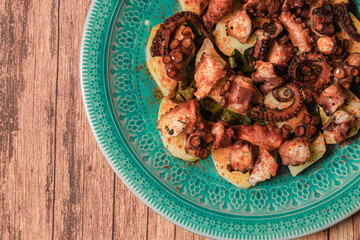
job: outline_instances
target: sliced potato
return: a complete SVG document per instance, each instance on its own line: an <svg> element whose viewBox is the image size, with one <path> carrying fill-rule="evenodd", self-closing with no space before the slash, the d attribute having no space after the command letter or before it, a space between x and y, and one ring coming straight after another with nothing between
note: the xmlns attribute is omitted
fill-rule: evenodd
<svg viewBox="0 0 360 240"><path fill-rule="evenodd" d="M174 97L178 86L178 82L168 77L165 71L165 67L163 62L162 61L162 57L152 57L151 54L150 50L152 43L154 37L156 33L160 26L160 24L159 24L155 26L151 30L146 48L146 57L148 69L156 83L160 89L160 90L165 97L172 98Z"/></svg>
<svg viewBox="0 0 360 240"><path fill-rule="evenodd" d="M185 151L186 133L182 132L184 133L181 133L175 137L167 137L161 136L161 139L164 145L164 147L168 149L172 156L187 161L195 161L200 159L196 157L188 154ZM160 119L160 117L166 113L171 109L178 105L169 99L164 97L159 107L158 119Z"/></svg>
<svg viewBox="0 0 360 240"><path fill-rule="evenodd" d="M304 164L297 166L289 166L289 169L293 177L294 177L311 165L321 158L322 158L326 151L326 145L324 140L324 136L320 133L317 139L313 142L309 144L310 153L311 153L310 157Z"/></svg>
<svg viewBox="0 0 360 240"><path fill-rule="evenodd" d="M204 10L208 5L209 4L209 0L178 0L179 3L181 11L188 11L196 13L197 15L201 15Z"/></svg>
<svg viewBox="0 0 360 240"><path fill-rule="evenodd" d="M212 149L211 151L214 164L219 175L232 184L237 187L241 189L247 189L252 186L248 181L248 180L250 176L250 172L245 173L245 174L238 171L229 172L227 169L227 165L229 164L229 155L232 147L228 147L226 148L218 149L216 150Z"/></svg>
<svg viewBox="0 0 360 240"><path fill-rule="evenodd" d="M222 58L221 57L216 51L212 42L207 38L205 38L202 45L201 46L196 56L196 60L195 61L196 65L200 62L201 56L202 58L203 53L207 53L208 55L213 56L218 58Z"/></svg>
<svg viewBox="0 0 360 240"><path fill-rule="evenodd" d="M355 136L358 132L360 128L360 101L351 91L347 90L346 91L346 92L348 96L347 103L346 103L341 107L339 108L341 109L352 115L356 117L356 119L353 125L348 138ZM323 132L325 140L327 144L336 144L336 142L332 133L326 130L323 131ZM325 112L321 107L320 110L320 115L324 126L329 117L325 114Z"/></svg>
<svg viewBox="0 0 360 240"><path fill-rule="evenodd" d="M245 50L251 47L253 47L256 41L256 36L253 34L248 41L244 44L241 43L235 38L227 35L226 30L226 25L229 20L234 16L234 13L232 13L227 15L219 21L216 25L215 32L214 30L213 34L215 38L215 41L221 52L223 52L225 55L230 56L235 49L239 50L243 55L245 51Z"/></svg>

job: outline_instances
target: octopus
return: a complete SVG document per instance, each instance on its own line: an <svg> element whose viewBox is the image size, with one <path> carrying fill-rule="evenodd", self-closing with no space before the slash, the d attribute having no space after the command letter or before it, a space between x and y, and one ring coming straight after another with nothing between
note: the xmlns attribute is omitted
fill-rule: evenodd
<svg viewBox="0 0 360 240"><path fill-rule="evenodd" d="M196 65L195 74L194 76L197 88L197 90L194 94L199 101L208 95L212 89L214 89L217 83L220 79L225 77L227 73L228 66L225 60L220 57L210 55L204 52L199 63Z"/></svg>
<svg viewBox="0 0 360 240"><path fill-rule="evenodd" d="M172 40L169 46L170 50L171 50L169 54L164 56L162 60L165 66L165 70L167 75L174 80L181 81L187 80L186 79L187 74L186 69L190 61L194 56L195 51L194 36L190 27L185 27L181 32L183 39L179 41L178 39Z"/></svg>
<svg viewBox="0 0 360 240"><path fill-rule="evenodd" d="M292 43L295 47L298 47L300 51L304 52L308 52L312 49L313 41L312 37L310 36L310 32L301 18L297 17L293 14L290 12L282 12L280 16L279 15L279 19L281 23L287 31L290 39Z"/></svg>
<svg viewBox="0 0 360 240"><path fill-rule="evenodd" d="M232 145L235 139L235 131L233 127L228 127L227 124L221 121L219 121L212 126L211 132L215 139L214 140L212 147L214 149L218 149L227 147Z"/></svg>
<svg viewBox="0 0 360 240"><path fill-rule="evenodd" d="M203 17L203 22L204 20L205 27L210 28L215 25L218 21L228 14L234 11L234 0L210 0L210 1L207 12L206 13Z"/></svg>
<svg viewBox="0 0 360 240"><path fill-rule="evenodd" d="M360 53L353 53L347 57L345 61L345 64L350 67L355 67L353 68L359 69L360 67ZM358 84L360 81L360 77L358 73L355 77L354 75L356 72L356 70L352 70L349 72L349 71L346 73L351 73L350 74L353 78L354 82ZM343 79L341 79L341 76L336 76L334 77L338 79L340 78L339 82L341 86L341 81L343 81ZM348 85L349 84L342 84L342 88L343 86L346 90ZM346 75L345 78L348 79L349 79L349 75ZM349 80L346 81L349 82ZM350 83L351 85L351 80Z"/></svg>
<svg viewBox="0 0 360 240"><path fill-rule="evenodd" d="M201 119L199 104L196 100L192 99L188 99L190 100L181 103L175 107L171 109L165 114L163 115L157 123L157 128L160 132L162 136L169 137L174 137L180 134L181 132L192 133L195 128L197 121L198 123Z"/></svg>
<svg viewBox="0 0 360 240"><path fill-rule="evenodd" d="M185 151L186 153L200 158L203 159L207 158L209 154L209 150L207 148L215 139L214 135L210 132L203 122L199 121L195 125L196 130L191 133L187 135L186 140L185 147Z"/></svg>
<svg viewBox="0 0 360 240"><path fill-rule="evenodd" d="M349 65L345 62L346 63L343 63L336 68L335 69L333 73L335 82L345 89L349 89L352 83L353 79L357 78L357 83L359 79L359 72L358 67Z"/></svg>
<svg viewBox="0 0 360 240"><path fill-rule="evenodd" d="M338 16L340 23L344 30L354 41L359 42L360 42L360 34L358 33L357 32L349 16L347 9L347 5L343 2L342 3L338 3L334 5L334 11L337 16Z"/></svg>
<svg viewBox="0 0 360 240"><path fill-rule="evenodd" d="M284 36L272 42L272 44L271 44L265 60L273 64L277 67L282 70L286 70L291 61L295 54L295 47L292 45L288 36L284 35Z"/></svg>
<svg viewBox="0 0 360 240"><path fill-rule="evenodd" d="M248 0L244 6L243 5L243 9L245 9L247 13L255 17L260 17L273 18L279 16L282 4L282 1L278 0Z"/></svg>
<svg viewBox="0 0 360 240"><path fill-rule="evenodd" d="M227 79L225 83L221 88L220 95L222 98L219 103L222 107L231 109L237 113L244 115L248 115L249 110L252 104L253 99L256 93L256 89L253 84L251 79L243 76L232 74Z"/></svg>
<svg viewBox="0 0 360 240"><path fill-rule="evenodd" d="M301 138L296 138L289 140L285 141L281 146L279 150L279 154L282 160L282 164L288 166L288 165L297 166L301 164L304 164L310 157L310 153L309 144Z"/></svg>
<svg viewBox="0 0 360 240"><path fill-rule="evenodd" d="M332 84L323 91L322 91L320 95L316 100L316 101L320 106L324 108L325 112L329 115L334 113L337 109L343 105L347 97L347 95L343 88L338 84Z"/></svg>
<svg viewBox="0 0 360 240"><path fill-rule="evenodd" d="M250 17L246 12L245 10L238 10L232 18L231 20L227 22L226 27L226 32L228 36L231 36L239 40L241 44L242 43L245 44L248 40L250 37L252 33L252 22Z"/></svg>
<svg viewBox="0 0 360 240"><path fill-rule="evenodd" d="M305 96L305 101L310 102L314 100L320 91L324 90L331 81L332 72L333 68L328 62L326 57L319 53L311 53L304 53L294 58L289 67L289 74L292 79L300 88L303 92Z"/></svg>
<svg viewBox="0 0 360 240"><path fill-rule="evenodd" d="M324 129L333 134L335 140L337 144L341 143L346 139L349 134L353 124L355 121L355 117L346 112L342 110L338 110L330 117L325 125L324 125L322 129Z"/></svg>
<svg viewBox="0 0 360 240"><path fill-rule="evenodd" d="M331 4L327 4L320 7L312 9L311 19L311 22L312 30L317 33L321 35L326 35L330 36L334 35L335 31L335 28L333 22L333 15L332 6Z"/></svg>
<svg viewBox="0 0 360 240"><path fill-rule="evenodd" d="M266 94L270 91L280 86L286 81L285 78L276 74L273 63L268 62L258 61L256 67L256 72L252 73L251 77L255 84L257 84L261 83L262 85L259 87L261 91L265 94Z"/></svg>
<svg viewBox="0 0 360 240"><path fill-rule="evenodd" d="M288 89L287 91L291 97L287 98L285 101L292 101L291 105L284 109L278 110L280 109L271 109L263 105L256 105L251 109L250 113L250 117L254 119L267 121L270 122L278 122L285 121L295 116L300 110L303 105L303 97L302 93L299 88L295 83L291 82L284 85L283 86Z"/></svg>
<svg viewBox="0 0 360 240"><path fill-rule="evenodd" d="M349 46L349 42L346 38L342 41L336 36L328 37L330 36L326 36L319 38L317 41L317 46L320 52L326 55L330 55L333 58L338 58L342 59L348 55L347 50Z"/></svg>
<svg viewBox="0 0 360 240"><path fill-rule="evenodd" d="M260 122L256 122L252 125L242 125L234 126L236 133L236 139L247 141L253 145L257 146L266 150L272 152L280 147L284 140L288 138L290 130L288 125L284 125L282 128L278 128L271 124L268 124L264 126L259 123Z"/></svg>
<svg viewBox="0 0 360 240"><path fill-rule="evenodd" d="M227 168L230 172L235 171L239 171L243 173L245 173L249 171L253 168L254 162L253 146L249 143L245 141L239 141L235 142L229 154L229 159L230 163L227 167Z"/></svg>
<svg viewBox="0 0 360 240"><path fill-rule="evenodd" d="M279 166L276 160L269 152L269 151L263 148L260 148L254 167L248 180L249 183L254 186L258 183L266 180L276 176Z"/></svg>
<svg viewBox="0 0 360 240"><path fill-rule="evenodd" d="M253 48L251 50L249 54L249 61L251 66L254 67L256 64L256 62L264 59L269 49L270 44L272 39L275 39L283 30L283 28L281 24L278 20L274 20L269 23L265 23L262 27L262 28L256 30L255 33L257 39L255 44Z"/></svg>
<svg viewBox="0 0 360 240"><path fill-rule="evenodd" d="M311 115L312 114L305 114L302 118L300 122L300 125L296 126L294 133L296 137L301 138L305 141L309 142L313 142L318 137L319 133L319 129L320 121L319 117Z"/></svg>

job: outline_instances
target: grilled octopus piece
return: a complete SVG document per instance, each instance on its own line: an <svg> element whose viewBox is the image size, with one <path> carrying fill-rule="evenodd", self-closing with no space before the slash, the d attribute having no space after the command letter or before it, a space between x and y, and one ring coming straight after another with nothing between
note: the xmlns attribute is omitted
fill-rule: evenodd
<svg viewBox="0 0 360 240"><path fill-rule="evenodd" d="M340 23L344 30L354 41L359 42L360 42L360 34L358 33L357 32L351 20L347 10L347 6L343 1L342 3L338 3L334 5L334 11L337 16L338 16Z"/></svg>
<svg viewBox="0 0 360 240"><path fill-rule="evenodd" d="M251 77L255 84L257 84L261 83L263 84L259 87L261 91L265 94L266 94L270 91L280 86L286 81L284 77L278 75L275 71L274 66L272 63L268 62L258 61L256 67L256 72L252 73Z"/></svg>
<svg viewBox="0 0 360 240"><path fill-rule="evenodd" d="M273 64L278 68L285 72L286 72L287 68L295 54L295 48L290 41L289 37L285 34L284 36L280 38L273 41L271 45L265 60Z"/></svg>
<svg viewBox="0 0 360 240"><path fill-rule="evenodd" d="M300 110L303 105L303 98L302 93L299 88L295 83L288 83L283 86L289 89L290 90L287 90L292 92L293 100L292 104L287 108L279 110L280 109L271 109L263 105L258 105L252 108L251 112L250 113L250 117L254 119L267 121L270 122L279 122L287 120L295 116Z"/></svg>
<svg viewBox="0 0 360 240"><path fill-rule="evenodd" d="M219 105L225 108L229 108L236 112L236 113L244 115L248 115L249 110L251 106L253 99L256 93L256 89L253 84L250 78L238 75L233 74L228 77L225 83L222 87L219 95L223 97L222 98Z"/></svg>
<svg viewBox="0 0 360 240"><path fill-rule="evenodd" d="M255 67L257 61L263 60L265 57L269 49L271 40L274 39L282 32L283 28L281 24L278 20L274 20L269 23L265 23L262 27L262 28L255 30L255 34L257 38L256 42L254 46L251 50L249 54L249 62L252 67Z"/></svg>
<svg viewBox="0 0 360 240"><path fill-rule="evenodd" d="M276 176L279 166L276 160L266 149L262 148L260 148L254 167L248 180L249 183L254 186L258 183L266 180Z"/></svg>
<svg viewBox="0 0 360 240"><path fill-rule="evenodd" d="M323 127L322 129L324 129L332 133L337 144L339 144L343 142L348 136L352 128L352 126L355 121L355 117L346 112L342 110L338 110L329 118L327 122Z"/></svg>
<svg viewBox="0 0 360 240"><path fill-rule="evenodd" d="M157 31L152 43L151 49L151 53L152 57L159 56L164 56L169 54L169 48L170 42L175 32L183 23L187 22L192 24L198 27L204 36L210 39L209 35L205 26L201 18L193 12L184 11L175 14L166 19L160 26L160 27Z"/></svg>
<svg viewBox="0 0 360 240"><path fill-rule="evenodd" d="M195 125L196 130L191 133L187 135L186 139L185 148L185 152L192 155L200 158L203 159L207 158L209 154L209 150L207 148L215 139L213 135L206 126L204 122L198 121Z"/></svg>
<svg viewBox="0 0 360 240"><path fill-rule="evenodd" d="M233 127L228 127L227 124L221 121L219 121L212 126L211 132L215 138L212 147L214 149L218 149L227 147L232 145L235 139L235 131Z"/></svg>
<svg viewBox="0 0 360 240"><path fill-rule="evenodd" d="M322 91L320 95L316 100L316 101L320 106L324 108L325 112L329 115L335 112L339 107L343 105L347 97L347 95L342 87L338 84L332 84L323 91Z"/></svg>
<svg viewBox="0 0 360 240"><path fill-rule="evenodd" d="M279 150L279 154L282 160L282 164L287 166L289 165L296 166L302 164L304 164L310 157L310 153L309 144L301 138L296 138L294 139L285 141L281 146Z"/></svg>
<svg viewBox="0 0 360 240"><path fill-rule="evenodd" d="M312 30L317 33L321 35L326 35L330 36L334 35L335 31L335 28L333 22L333 15L332 6L331 4L327 4L320 7L312 9L311 19L311 22Z"/></svg>
<svg viewBox="0 0 360 240"><path fill-rule="evenodd" d="M344 59L348 54L347 50L349 46L349 42L347 39L341 40L336 36L331 36L333 37L327 36L326 36L319 38L317 41L317 46L320 52L331 57L335 59Z"/></svg>
<svg viewBox="0 0 360 240"><path fill-rule="evenodd" d="M289 74L292 79L300 88L303 92L305 96L305 101L310 102L314 100L316 96L330 84L333 67L329 63L326 57L319 53L304 53L295 57L291 63L289 67Z"/></svg>
<svg viewBox="0 0 360 240"><path fill-rule="evenodd" d="M309 114L305 114L301 120L300 122L301 124L296 127L294 131L296 137L301 138L305 141L310 142L311 142L315 141L319 134L320 122L320 121L319 117Z"/></svg>
<svg viewBox="0 0 360 240"><path fill-rule="evenodd" d="M200 100L207 96L216 85L218 81L226 76L228 68L226 61L220 57L210 55L206 53L202 54L200 62L196 65L195 74L194 76L197 88L197 90L194 94L198 100Z"/></svg>
<svg viewBox="0 0 360 240"><path fill-rule="evenodd" d="M249 14L255 17L275 18L276 17L280 14L281 7L283 1L277 0L248 0L246 4L243 7L246 11Z"/></svg>
<svg viewBox="0 0 360 240"><path fill-rule="evenodd" d="M236 139L244 140L254 145L267 150L267 151L272 152L280 147L284 140L288 138L290 130L289 126L285 124L282 128L278 128L271 124L268 124L264 126L259 123L260 122L256 122L252 125L242 125L234 126L236 133Z"/></svg>
<svg viewBox="0 0 360 240"><path fill-rule="evenodd" d="M210 0L209 6L207 11L205 15L204 14L203 19L205 26L205 27L210 28L213 26L220 20L225 16L233 11L234 7L234 0Z"/></svg>
<svg viewBox="0 0 360 240"><path fill-rule="evenodd" d="M282 12L280 16L279 15L279 19L282 24L287 31L291 41L294 46L299 48L300 51L304 52L308 52L312 49L313 41L308 28L307 28L305 24L300 17L298 17L290 12Z"/></svg>
<svg viewBox="0 0 360 240"><path fill-rule="evenodd" d="M195 99L191 99L186 102L183 102L171 109L165 114L161 117L157 124L157 128L160 132L162 136L169 137L174 137L180 134L181 132L192 133L195 128L196 123L201 120L200 110L199 108L199 104Z"/></svg>
<svg viewBox="0 0 360 240"><path fill-rule="evenodd" d="M248 40L250 37L252 33L252 24L251 17L247 14L245 10L238 10L232 18L231 20L227 22L226 28L226 32L228 36L231 36L239 40L241 44L242 43L245 44Z"/></svg>
<svg viewBox="0 0 360 240"><path fill-rule="evenodd" d="M239 141L235 142L229 154L229 159L230 163L227 167L227 168L230 172L235 171L239 171L243 173L245 173L252 169L254 164L254 161L253 146L249 143L245 141Z"/></svg>

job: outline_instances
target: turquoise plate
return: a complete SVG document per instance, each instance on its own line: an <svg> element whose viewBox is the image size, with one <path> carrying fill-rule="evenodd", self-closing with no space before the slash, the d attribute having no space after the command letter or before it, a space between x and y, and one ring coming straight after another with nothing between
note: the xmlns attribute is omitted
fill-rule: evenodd
<svg viewBox="0 0 360 240"><path fill-rule="evenodd" d="M304 236L324 229L344 219L360 209L360 155L359 140L355 140L346 145L329 149L326 156L294 179L286 168L282 169L277 177L248 190L239 190L218 176L211 158L191 164L172 158L164 148L155 125L160 98L157 88L146 68L145 57L145 49L150 29L178 10L178 4L173 1L145 0L94 0L89 11L83 35L80 68L83 99L89 122L96 139L108 162L121 179L134 194L153 210L168 220L185 229L210 238L239 239L284 239Z"/></svg>

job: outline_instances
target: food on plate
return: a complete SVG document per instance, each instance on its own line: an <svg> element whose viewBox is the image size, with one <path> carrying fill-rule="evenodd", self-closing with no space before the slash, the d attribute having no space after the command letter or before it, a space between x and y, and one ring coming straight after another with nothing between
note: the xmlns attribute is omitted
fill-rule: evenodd
<svg viewBox="0 0 360 240"><path fill-rule="evenodd" d="M360 81L359 69L360 65L360 23L348 10L348 2L339 0L303 1L285 0L249 0L244 3L236 0L180 0L180 6L183 11L175 14L151 30L146 50L148 68L164 97L161 102L156 126L164 146L175 157L189 162L208 158L211 154L216 169L219 175L237 187L246 189L276 176L280 165L288 167L292 175L296 176L324 156L327 144L340 144L357 134L360 128L360 101L352 91Z"/></svg>

